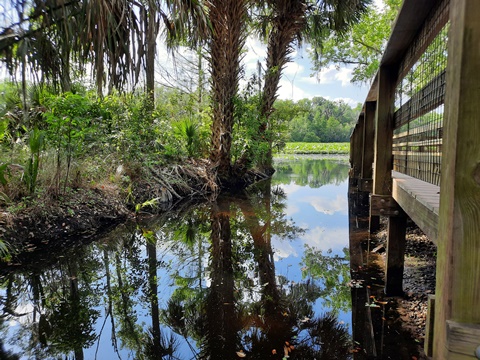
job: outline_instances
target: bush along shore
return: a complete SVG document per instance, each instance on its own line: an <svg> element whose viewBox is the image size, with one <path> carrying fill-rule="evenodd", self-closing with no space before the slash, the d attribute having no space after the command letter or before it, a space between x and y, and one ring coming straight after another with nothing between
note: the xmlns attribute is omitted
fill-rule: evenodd
<svg viewBox="0 0 480 360"><path fill-rule="evenodd" d="M4 199L0 204L0 257L3 262L11 263L17 261L16 254L32 251L40 246L52 246L60 249L73 242L81 240L86 241L106 232L116 225L133 218L167 211L186 201L213 201L220 192L220 187L214 168L209 160L188 158L181 163L177 162L149 165L137 163L121 164L106 172L101 180L88 182L72 179L67 186L59 186L42 179L35 193L29 196L16 196L15 202L9 199L19 189L26 191L24 185L14 182L21 178L14 172L25 171L18 165L6 166L9 182L1 188ZM267 175L253 169L244 172L238 180L239 187L243 188L257 181L268 179Z"/></svg>
<svg viewBox="0 0 480 360"><path fill-rule="evenodd" d="M176 164L157 166L129 166L119 165L107 180L86 184L58 188L42 186L31 196L25 196L16 201L3 201L0 207L0 237L2 241L1 254L4 262L11 263L17 261L16 254L32 251L41 246L62 247L73 241L88 240L107 231L118 224L136 216L163 211L186 199L210 199L215 197L219 191L209 164L207 160L189 160L180 165ZM8 168L10 174L20 170L17 165ZM14 193L12 188L8 194ZM11 187L15 184L9 183Z"/></svg>

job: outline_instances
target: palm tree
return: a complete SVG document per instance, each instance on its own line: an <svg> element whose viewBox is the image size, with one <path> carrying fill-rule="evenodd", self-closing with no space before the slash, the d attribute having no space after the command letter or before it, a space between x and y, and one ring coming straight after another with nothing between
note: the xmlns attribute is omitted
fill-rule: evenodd
<svg viewBox="0 0 480 360"><path fill-rule="evenodd" d="M259 131L261 137L265 137L270 125L269 118L273 110L273 105L277 97L280 79L283 69L292 60L290 56L294 49L294 43L301 44L302 40L308 40L315 48L320 48L323 40L330 35L332 31L343 33L352 25L359 21L361 14L366 11L369 0L261 0L259 6L265 10L262 20L268 22L268 27L264 24L260 25L260 35L268 40L265 78L260 103L260 112L261 120ZM269 152L261 164L259 164L260 169L269 174L273 172L271 151L272 147L272 139L266 138L269 143Z"/></svg>
<svg viewBox="0 0 480 360"><path fill-rule="evenodd" d="M210 159L216 169L218 178L224 187L228 186L233 177L230 155L235 108L234 101L237 94L240 71L241 52L244 46L246 32L247 0L212 0L207 3L208 15L212 29L212 34L209 40L211 81L213 122L212 126L211 147Z"/></svg>
<svg viewBox="0 0 480 360"><path fill-rule="evenodd" d="M150 94L154 87L154 63L156 40L159 33L160 21L164 22L170 46L175 44L175 39L188 38L195 42L198 34L206 33L207 28L203 8L198 0L149 0L145 3L132 0L75 0L63 3L53 0L38 1L31 4L21 0L12 0L11 8L17 10L18 21L14 20L0 31L0 58L5 62L13 75L20 64L24 75L26 71L26 62L31 66L32 72L41 74L40 81L50 80L56 84L60 79L62 91L70 91L71 62L75 61L82 72L89 63L96 78L97 91L101 96L107 78L109 92L115 87L121 89L129 82L137 83L142 67L146 68L146 91Z"/></svg>

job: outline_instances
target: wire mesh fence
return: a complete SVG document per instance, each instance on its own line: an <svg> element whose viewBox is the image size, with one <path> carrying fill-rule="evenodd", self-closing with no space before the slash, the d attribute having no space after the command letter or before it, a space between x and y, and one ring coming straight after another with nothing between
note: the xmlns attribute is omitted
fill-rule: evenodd
<svg viewBox="0 0 480 360"><path fill-rule="evenodd" d="M401 79L397 86L395 100L393 152L393 164L394 170L439 186L443 135L443 123L446 76L448 28L448 0L443 0L427 20L404 58L399 70Z"/></svg>

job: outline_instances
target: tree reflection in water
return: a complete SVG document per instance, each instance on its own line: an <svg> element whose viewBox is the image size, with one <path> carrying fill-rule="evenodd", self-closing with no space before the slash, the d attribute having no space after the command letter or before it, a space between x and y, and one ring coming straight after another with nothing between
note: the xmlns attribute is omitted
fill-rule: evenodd
<svg viewBox="0 0 480 360"><path fill-rule="evenodd" d="M284 191L265 182L248 190L240 197L221 197L215 204L202 204L181 208L159 217L135 224L128 229L118 230L102 241L82 247L69 258L60 259L56 263L9 273L2 277L1 304L3 308L3 318L17 321L16 326L0 326L5 339L22 339L12 347L5 342L5 349L39 358L68 356L77 359L96 358L100 347L110 342L109 358L165 359L169 358L230 359L246 356L250 359L282 359L287 355L292 359L348 359L351 340L345 326L339 323L334 313L314 314L314 304L322 297L334 299L340 303L332 307L344 310L348 304L338 286L345 272L343 258L336 264L312 249L302 260L312 269L305 280L295 283L276 273L272 238L294 239L303 231L285 218L286 204ZM315 172L329 171L332 178L337 178L337 168L325 167ZM27 315L20 314L22 308Z"/></svg>

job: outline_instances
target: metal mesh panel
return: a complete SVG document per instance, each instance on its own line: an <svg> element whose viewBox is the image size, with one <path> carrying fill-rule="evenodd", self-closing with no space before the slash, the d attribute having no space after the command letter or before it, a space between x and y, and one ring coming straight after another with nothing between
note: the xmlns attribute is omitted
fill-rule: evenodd
<svg viewBox="0 0 480 360"><path fill-rule="evenodd" d="M448 1L442 1L437 9L429 19L406 55L400 69L402 79L396 89L393 144L394 170L439 186L443 131L443 107L445 92L445 72L447 57L447 42L448 26L444 21L448 15ZM436 29L436 36L432 37L432 29ZM417 60L412 65L413 59ZM438 26L443 23L443 27Z"/></svg>

